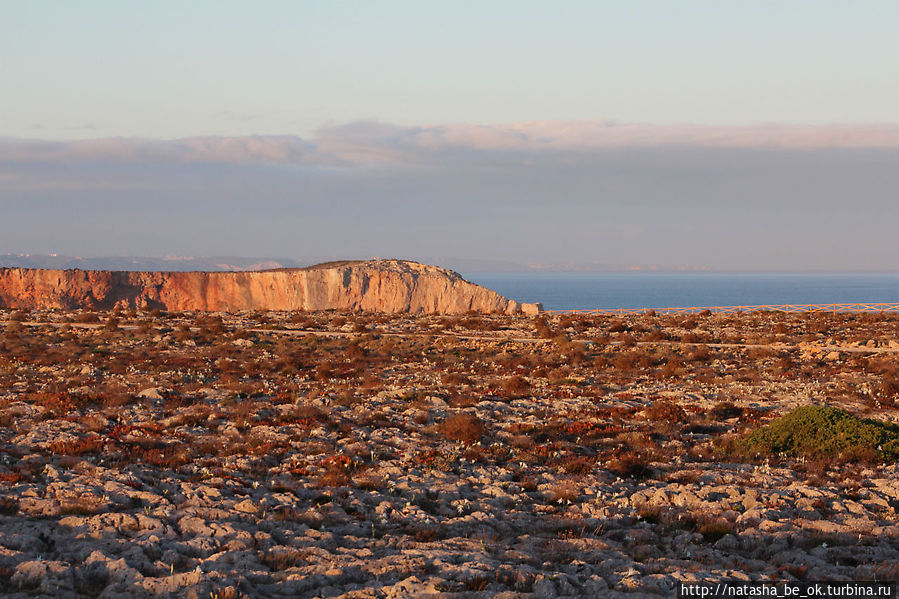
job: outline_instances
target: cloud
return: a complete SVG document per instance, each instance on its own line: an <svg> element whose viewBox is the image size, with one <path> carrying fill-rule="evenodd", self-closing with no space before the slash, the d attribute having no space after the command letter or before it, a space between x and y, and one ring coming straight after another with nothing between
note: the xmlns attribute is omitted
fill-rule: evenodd
<svg viewBox="0 0 899 599"><path fill-rule="evenodd" d="M319 132L321 141L328 145L346 143L398 150L436 150L461 149L493 151L587 150L595 149L685 146L709 148L794 149L865 148L899 148L899 124L809 126L772 124L752 126L729 126L625 124L609 121L533 121L507 125L446 125L430 127L403 127L373 123L356 123L325 129Z"/></svg>
<svg viewBox="0 0 899 599"><path fill-rule="evenodd" d="M314 154L314 148L297 136L248 136L244 137L199 137L170 140L161 140L137 138L109 138L68 141L58 141L7 139L0 140L0 162L59 163L98 162L157 163L302 163Z"/></svg>
<svg viewBox="0 0 899 599"><path fill-rule="evenodd" d="M574 153L614 149L670 148L800 150L837 149L899 149L899 125L824 125L820 126L767 124L751 126L660 125L592 120L588 121L535 121L503 125L456 124L431 126L402 126L372 121L358 122L320 129L310 140L290 135L230 137L197 137L168 140L137 138L114 138L68 141L0 139L0 162L53 163L106 162L147 163L294 164L329 168L350 166L439 164L486 155L498 156L519 154Z"/></svg>
<svg viewBox="0 0 899 599"><path fill-rule="evenodd" d="M708 265L715 268L762 268L895 269L899 145L896 127L666 127L593 121L415 127L362 121L324 129L311 136L204 137L174 140L122 139L55 141L0 139L0 251L75 254L308 255L381 256L442 255L526 262L676 263Z"/></svg>

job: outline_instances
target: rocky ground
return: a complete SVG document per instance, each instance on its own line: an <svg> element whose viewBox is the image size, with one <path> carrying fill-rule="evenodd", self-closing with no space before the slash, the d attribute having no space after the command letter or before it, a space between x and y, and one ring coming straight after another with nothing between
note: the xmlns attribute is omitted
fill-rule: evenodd
<svg viewBox="0 0 899 599"><path fill-rule="evenodd" d="M788 315L768 314L610 317L402 316L314 313L209 314L0 312L0 593L13 597L560 597L671 596L679 580L899 580L899 466L875 454L807 457L739 453L735 441L798 405L823 404L897 423L899 318L879 315Z"/></svg>

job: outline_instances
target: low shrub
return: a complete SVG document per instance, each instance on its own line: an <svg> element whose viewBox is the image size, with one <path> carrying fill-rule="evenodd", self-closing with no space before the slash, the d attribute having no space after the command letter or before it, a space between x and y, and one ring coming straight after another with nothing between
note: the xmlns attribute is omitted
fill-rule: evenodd
<svg viewBox="0 0 899 599"><path fill-rule="evenodd" d="M899 461L899 426L870 419L861 419L843 410L826 406L810 405L797 408L767 425L751 433L736 443L737 452L749 456L766 456L782 454L790 456L816 458L825 456L842 461L870 461L870 458L890 462Z"/></svg>
<svg viewBox="0 0 899 599"><path fill-rule="evenodd" d="M468 444L472 444L478 442L485 433L486 429L482 420L473 414L465 413L459 413L448 416L440 425L439 429L442 434L449 439Z"/></svg>
<svg viewBox="0 0 899 599"><path fill-rule="evenodd" d="M647 419L651 421L677 423L686 421L687 415L685 410L670 400L657 400L646 409Z"/></svg>
<svg viewBox="0 0 899 599"><path fill-rule="evenodd" d="M592 458L574 456L563 459L560 465L563 471L569 474L576 475L584 475L592 473L595 464Z"/></svg>
<svg viewBox="0 0 899 599"><path fill-rule="evenodd" d="M105 330L110 331L115 331L119 330L121 322L119 318L114 315L110 315L105 322L104 325Z"/></svg>
<svg viewBox="0 0 899 599"><path fill-rule="evenodd" d="M533 322L535 328L535 332L538 338L551 339L556 333L552 329L544 316L536 316Z"/></svg>
<svg viewBox="0 0 899 599"><path fill-rule="evenodd" d="M629 328L625 322L621 321L614 321L609 324L608 332L613 333L617 333L624 332L629 330Z"/></svg>
<svg viewBox="0 0 899 599"><path fill-rule="evenodd" d="M60 510L60 515L76 515L89 516L98 514L104 512L106 505L104 501L101 497L96 496L85 493L79 496L67 498L61 501Z"/></svg>
<svg viewBox="0 0 899 599"><path fill-rule="evenodd" d="M556 483L553 487L548 490L547 495L547 501L554 503L574 503L580 497L582 490L581 486L572 481L561 481Z"/></svg>
<svg viewBox="0 0 899 599"><path fill-rule="evenodd" d="M728 401L721 401L714 405L710 413L711 418L715 420L725 420L741 416L743 413L743 409Z"/></svg>
<svg viewBox="0 0 899 599"><path fill-rule="evenodd" d="M683 363L677 358L669 358L661 370L661 376L668 378L677 378L683 373L684 367Z"/></svg>
<svg viewBox="0 0 899 599"><path fill-rule="evenodd" d="M899 396L899 373L893 372L882 374L881 379L877 385L877 391L882 397L889 398Z"/></svg>
<svg viewBox="0 0 899 599"><path fill-rule="evenodd" d="M515 375L504 380L502 384L503 390L511 396L519 397L527 394L530 389L530 384L525 378L519 375Z"/></svg>
<svg viewBox="0 0 899 599"><path fill-rule="evenodd" d="M326 458L322 461L321 466L322 471L318 479L317 484L318 488L347 486L351 480L351 474L355 465L353 461L348 457L344 455L333 455Z"/></svg>
<svg viewBox="0 0 899 599"><path fill-rule="evenodd" d="M0 499L0 514L5 515L14 515L18 512L19 508L19 504L17 499L13 497L9 496L5 496Z"/></svg>
<svg viewBox="0 0 899 599"><path fill-rule="evenodd" d="M724 520L713 520L700 525L698 532L702 535L704 540L707 542L713 543L719 540L726 535L734 533L735 527L730 523Z"/></svg>
<svg viewBox="0 0 899 599"><path fill-rule="evenodd" d="M627 334L622 334L618 339L619 343L622 348L628 348L635 347L637 343L636 339L633 335Z"/></svg>
<svg viewBox="0 0 899 599"><path fill-rule="evenodd" d="M283 546L277 546L265 551L260 551L258 555L261 562L268 567L271 571L278 572L292 568L297 566L304 561L307 555L306 552Z"/></svg>
<svg viewBox="0 0 899 599"><path fill-rule="evenodd" d="M691 362L708 362L712 360L712 355L710 349L707 345L698 345L687 355L687 360Z"/></svg>
<svg viewBox="0 0 899 599"><path fill-rule="evenodd" d="M448 372L441 377L441 383L444 385L469 385L472 383L471 379L467 376L461 373L455 372Z"/></svg>
<svg viewBox="0 0 899 599"><path fill-rule="evenodd" d="M607 463L606 466L608 470L622 478L631 478L640 479L649 477L652 473L652 469L647 459L643 456L635 452L627 452Z"/></svg>

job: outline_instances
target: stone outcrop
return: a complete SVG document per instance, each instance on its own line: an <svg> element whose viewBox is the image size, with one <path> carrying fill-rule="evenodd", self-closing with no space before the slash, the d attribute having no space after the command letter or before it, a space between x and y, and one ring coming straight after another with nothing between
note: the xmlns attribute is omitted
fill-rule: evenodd
<svg viewBox="0 0 899 599"><path fill-rule="evenodd" d="M243 272L155 272L56 270L0 268L0 307L15 308L107 309L118 308L225 311L256 310L321 310L328 309L394 312L458 314L473 311L482 313L535 314L543 309L539 304L522 304L465 280L457 273L441 268L402 260L369 260L326 263L306 268Z"/></svg>

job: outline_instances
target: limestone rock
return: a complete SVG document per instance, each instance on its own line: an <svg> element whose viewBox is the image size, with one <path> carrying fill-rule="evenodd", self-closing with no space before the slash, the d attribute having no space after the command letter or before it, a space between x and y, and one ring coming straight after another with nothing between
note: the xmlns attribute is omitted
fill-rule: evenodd
<svg viewBox="0 0 899 599"><path fill-rule="evenodd" d="M372 260L327 263L302 269L283 269L249 272L145 272L56 270L0 268L0 307L38 309L48 308L87 309L138 308L142 309L231 311L250 310L353 310L393 312L459 314L473 311L482 313L537 314L543 309L539 304L521 304L465 280L457 273L442 268L401 260Z"/></svg>

